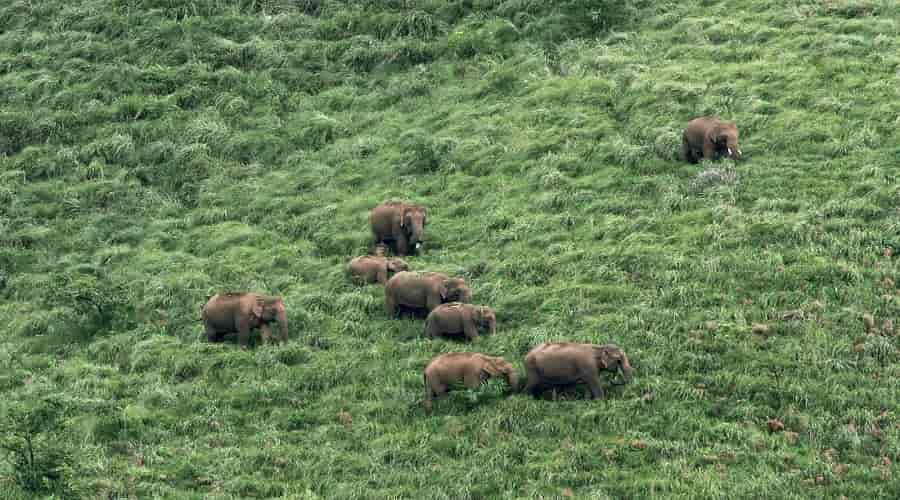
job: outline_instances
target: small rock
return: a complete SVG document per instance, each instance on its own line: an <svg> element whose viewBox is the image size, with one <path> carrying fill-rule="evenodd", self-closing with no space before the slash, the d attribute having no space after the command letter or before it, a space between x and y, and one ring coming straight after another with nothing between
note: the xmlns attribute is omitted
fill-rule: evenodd
<svg viewBox="0 0 900 500"><path fill-rule="evenodd" d="M634 448L642 450L646 448L648 444L643 440L639 439L631 442L631 446Z"/></svg>
<svg viewBox="0 0 900 500"><path fill-rule="evenodd" d="M717 330L719 326L717 322L715 321L707 321L705 324L706 329L711 332L712 332Z"/></svg>
<svg viewBox="0 0 900 500"><path fill-rule="evenodd" d="M353 420L351 415L347 412L342 410L337 415L339 421L346 427L351 427Z"/></svg>
<svg viewBox="0 0 900 500"><path fill-rule="evenodd" d="M886 247L883 252L883 256L887 258L890 258L893 254L893 249L890 247Z"/></svg>
<svg viewBox="0 0 900 500"><path fill-rule="evenodd" d="M784 432L785 437L790 444L794 444L797 442L799 435L797 432L789 431Z"/></svg>

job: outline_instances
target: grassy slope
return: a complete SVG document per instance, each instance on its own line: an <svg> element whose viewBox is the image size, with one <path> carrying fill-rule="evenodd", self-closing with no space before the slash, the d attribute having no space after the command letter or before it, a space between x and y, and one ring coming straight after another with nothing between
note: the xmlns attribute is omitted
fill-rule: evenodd
<svg viewBox="0 0 900 500"><path fill-rule="evenodd" d="M892 1L640 1L608 30L584 16L549 16L541 2L411 2L417 14L372 3L366 10L327 0L317 18L273 2L91 0L78 2L12 0L0 9L0 272L0 314L12 320L0 335L0 407L5 417L50 412L36 439L72 454L58 487L80 496L119 495L464 498L542 496L712 497L900 496L900 446L898 337L864 334L861 316L898 320L897 259L900 247L898 208L900 18ZM447 271L469 279L477 301L498 309L500 333L473 346L422 339L422 321L385 319L380 288L348 285L341 266L367 248L366 211L389 197L421 201L430 207L429 253L411 260L415 268ZM442 400L430 417L420 409L421 369L438 352L472 349L520 360L537 342L563 340L619 343L630 355L639 377L604 401L503 398L501 384ZM246 351L202 342L197 309L207 295L223 289L267 290L285 296L293 319L290 345ZM688 118L711 111L739 122L746 162L720 165L730 182L677 161L681 129ZM8 462L0 464L0 486L24 498ZM795 436L767 431L769 418L779 418ZM28 421L8 418L6 442ZM768 324L769 334L751 333L753 323Z"/></svg>

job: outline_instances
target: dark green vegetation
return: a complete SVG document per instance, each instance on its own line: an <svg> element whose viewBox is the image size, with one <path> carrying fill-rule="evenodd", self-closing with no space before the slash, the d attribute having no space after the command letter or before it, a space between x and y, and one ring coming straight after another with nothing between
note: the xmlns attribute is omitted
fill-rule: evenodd
<svg viewBox="0 0 900 500"><path fill-rule="evenodd" d="M0 6L0 422L0 491L16 499L55 493L61 497L519 498L542 497L899 497L900 453L898 337L881 326L899 316L900 15L893 0L566 1L520 0L283 0L8 0ZM497 308L499 332L473 346L424 338L422 320L385 318L380 287L350 286L342 266L368 247L367 211L389 197L413 200L429 206L428 252L410 265L464 276L475 289L475 301ZM625 348L637 372L634 384L612 389L608 401L586 401L579 390L556 402L504 396L500 380L477 392L457 391L427 416L421 408L423 367L432 356L449 350L476 350L520 362L530 347L547 340L614 342ZM282 294L289 308L292 339L287 345L242 351L233 343L204 343L198 309L208 296L224 289ZM681 129L690 117L714 112L739 123L745 162L690 166L677 160ZM877 329L867 336L862 315L873 314Z"/></svg>

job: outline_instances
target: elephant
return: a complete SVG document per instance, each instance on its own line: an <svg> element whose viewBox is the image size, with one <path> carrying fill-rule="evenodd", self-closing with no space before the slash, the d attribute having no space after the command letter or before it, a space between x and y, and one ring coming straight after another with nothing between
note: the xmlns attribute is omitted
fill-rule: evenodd
<svg viewBox="0 0 900 500"><path fill-rule="evenodd" d="M385 243L389 245L393 243L393 252L401 257L417 253L422 247L424 232L427 221L427 209L421 205L397 201L389 201L380 204L373 208L370 214L370 223L373 235L374 244Z"/></svg>
<svg viewBox="0 0 900 500"><path fill-rule="evenodd" d="M491 334L496 333L496 315L492 308L485 306L476 306L459 302L453 302L440 305L433 309L426 318L425 327L426 335L430 338L435 336L464 334L466 339L470 341L475 340L478 336L478 326L489 329Z"/></svg>
<svg viewBox="0 0 900 500"><path fill-rule="evenodd" d="M388 280L385 286L385 306L387 314L392 317L397 313L399 305L414 309L424 309L430 312L442 303L453 302L460 302L469 303L473 294L463 278L451 278L442 273L401 271Z"/></svg>
<svg viewBox="0 0 900 500"><path fill-rule="evenodd" d="M426 367L423 374L425 389L424 407L431 411L433 399L442 398L450 389L450 384L461 380L468 389L476 389L489 378L504 375L512 392L518 392L518 376L513 366L502 357L494 357L472 352L451 352L434 357Z"/></svg>
<svg viewBox="0 0 900 500"><path fill-rule="evenodd" d="M710 160L715 160L725 156L738 161L742 155L738 142L739 134L735 123L723 121L716 115L694 118L688 124L683 133L682 154L684 160L695 165L702 158Z"/></svg>
<svg viewBox="0 0 900 500"><path fill-rule="evenodd" d="M351 277L356 281L364 283L379 283L383 285L388 281L389 277L398 272L409 270L409 266L404 260L396 258L390 258L382 256L362 256L352 259L349 263L347 269Z"/></svg>
<svg viewBox="0 0 900 500"><path fill-rule="evenodd" d="M240 344L245 348L249 343L250 329L259 328L262 338L267 343L271 341L270 323L277 321L280 326L280 340L285 343L288 338L288 324L285 306L281 297L265 295L254 293L240 293L231 292L213 295L201 309L201 315L205 326L207 338L211 343L221 341L224 335L228 333L237 332Z"/></svg>
<svg viewBox="0 0 900 500"><path fill-rule="evenodd" d="M530 351L524 359L527 381L524 391L529 392L536 397L540 396L542 389L549 386L573 385L580 382L588 384L592 399L601 399L605 395L600 385L598 371L621 372L625 384L633 379L633 370L625 353L615 344L596 345L592 344L564 342L560 343L542 343Z"/></svg>

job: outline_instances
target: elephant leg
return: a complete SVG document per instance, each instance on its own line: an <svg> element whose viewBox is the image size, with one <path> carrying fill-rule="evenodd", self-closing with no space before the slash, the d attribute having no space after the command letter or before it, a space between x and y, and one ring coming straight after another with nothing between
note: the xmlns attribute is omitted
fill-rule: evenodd
<svg viewBox="0 0 900 500"><path fill-rule="evenodd" d="M425 330L425 334L427 338L433 338L440 335L440 330L437 326L435 321L426 321Z"/></svg>
<svg viewBox="0 0 900 500"><path fill-rule="evenodd" d="M474 390L479 388L482 382L480 373L466 373L464 376L464 385L469 389Z"/></svg>
<svg viewBox="0 0 900 500"><path fill-rule="evenodd" d="M222 337L215 328L208 324L205 324L205 330L206 336L208 341L213 343L222 341Z"/></svg>
<svg viewBox="0 0 900 500"><path fill-rule="evenodd" d="M697 159L695 157L693 153L693 149L690 145L688 141L683 140L682 147L682 153L683 159L689 163L693 164L697 163Z"/></svg>
<svg viewBox="0 0 900 500"><path fill-rule="evenodd" d="M463 327L464 333L468 341L475 341L479 336L477 328L472 320L467 322L464 322Z"/></svg>
<svg viewBox="0 0 900 500"><path fill-rule="evenodd" d="M409 253L409 246L408 239L405 234L401 234L395 239L396 251L398 256L407 256Z"/></svg>
<svg viewBox="0 0 900 500"><path fill-rule="evenodd" d="M715 146L712 142L708 141L704 141L703 148L703 158L710 160L715 160Z"/></svg>
<svg viewBox="0 0 900 500"><path fill-rule="evenodd" d="M604 392L600 384L598 377L594 374L595 375L585 377L591 393L592 399L603 399L604 395Z"/></svg>
<svg viewBox="0 0 900 500"><path fill-rule="evenodd" d="M247 320L242 320L238 322L238 338L240 345L244 348L249 347L250 331L250 327Z"/></svg>
<svg viewBox="0 0 900 500"><path fill-rule="evenodd" d="M383 285L387 282L388 278L388 274L386 269L380 269L376 272L375 277L375 282L376 282Z"/></svg>
<svg viewBox="0 0 900 500"><path fill-rule="evenodd" d="M385 310L387 314L390 318L394 318L396 316L397 306L395 299L390 294L386 294L385 299Z"/></svg>
<svg viewBox="0 0 900 500"><path fill-rule="evenodd" d="M260 327L260 333L262 340L264 344L269 345L272 343L272 339L271 330L267 323L263 323Z"/></svg>

